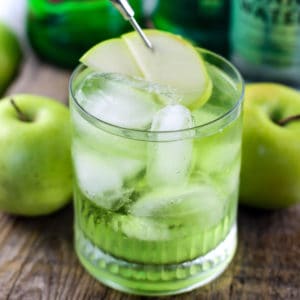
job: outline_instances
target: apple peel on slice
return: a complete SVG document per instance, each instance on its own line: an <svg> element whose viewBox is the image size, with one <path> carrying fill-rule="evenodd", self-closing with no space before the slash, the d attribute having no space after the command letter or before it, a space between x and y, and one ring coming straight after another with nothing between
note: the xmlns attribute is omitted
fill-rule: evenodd
<svg viewBox="0 0 300 300"><path fill-rule="evenodd" d="M154 50L151 50L146 47L135 31L124 35L118 39L113 39L102 42L98 44L88 51L79 61L93 69L102 72L115 72L145 79L145 80L163 85L175 91L181 99L181 104L193 109L200 107L208 100L212 92L212 83L206 69L205 64L202 58L195 48L188 42L179 36L169 33L157 30L144 30L153 45Z"/></svg>

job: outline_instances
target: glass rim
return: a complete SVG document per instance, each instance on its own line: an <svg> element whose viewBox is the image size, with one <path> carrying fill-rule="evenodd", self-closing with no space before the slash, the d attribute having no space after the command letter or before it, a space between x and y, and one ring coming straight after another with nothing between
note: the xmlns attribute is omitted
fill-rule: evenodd
<svg viewBox="0 0 300 300"><path fill-rule="evenodd" d="M93 115L86 110L80 104L77 100L75 94L73 87L73 83L75 80L76 76L80 74L81 70L87 68L84 64L80 63L74 70L71 75L69 82L69 90L70 96L75 104L81 115L86 119L91 122L98 127L104 126L107 128L112 130L114 134L128 138L133 134L134 139L141 140L149 140L149 136L158 135L161 137L166 136L167 140L169 140L172 134L176 135L180 133L187 133L192 132L207 128L211 127L215 128L214 125L221 123L228 118L240 107L242 103L244 98L245 88L245 83L243 78L240 73L234 65L228 60L220 55L206 49L201 48L197 47L197 51L201 51L202 54L207 54L213 56L227 65L234 73L240 86L238 90L237 101L224 113L212 120L211 121L188 128L178 130L160 131L152 131L149 129L141 129L129 128L116 125L103 120ZM145 136L146 134L147 138L142 138L139 136ZM165 140L160 138L157 140ZM125 131L128 134L124 134ZM231 123L229 122L227 125Z"/></svg>

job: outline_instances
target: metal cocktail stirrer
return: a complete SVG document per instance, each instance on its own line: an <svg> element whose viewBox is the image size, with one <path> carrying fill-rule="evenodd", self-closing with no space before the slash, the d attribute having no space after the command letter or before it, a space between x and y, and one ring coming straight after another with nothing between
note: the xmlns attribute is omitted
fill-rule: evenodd
<svg viewBox="0 0 300 300"><path fill-rule="evenodd" d="M119 11L123 16L125 20L128 20L141 37L145 44L149 49L153 50L153 47L151 43L137 22L134 17L134 11L130 5L127 0L110 0L112 3Z"/></svg>

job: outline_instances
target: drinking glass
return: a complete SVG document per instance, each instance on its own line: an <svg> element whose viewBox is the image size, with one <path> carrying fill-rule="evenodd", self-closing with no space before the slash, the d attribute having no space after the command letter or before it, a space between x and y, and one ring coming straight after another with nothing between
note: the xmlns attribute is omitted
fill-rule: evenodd
<svg viewBox="0 0 300 300"><path fill-rule="evenodd" d="M130 129L111 124L92 115L78 98L82 84L92 71L83 65L78 66L72 76L70 83L70 103L73 131L72 153L74 169L75 245L77 254L82 264L91 275L110 287L133 294L150 295L165 295L185 292L208 283L222 273L233 258L237 243L237 206L241 155L242 109L244 83L238 71L225 59L209 51L197 49L204 61L213 85L212 95L206 104L192 112L194 127L186 129L173 131L157 131Z"/></svg>

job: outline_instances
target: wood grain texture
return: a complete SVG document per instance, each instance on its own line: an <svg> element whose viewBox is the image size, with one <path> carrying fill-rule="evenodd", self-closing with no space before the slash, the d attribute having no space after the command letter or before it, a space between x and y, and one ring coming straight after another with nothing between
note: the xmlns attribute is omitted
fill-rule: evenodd
<svg viewBox="0 0 300 300"><path fill-rule="evenodd" d="M80 265L73 250L73 211L71 205L63 210L53 215L46 217L31 219L13 217L4 214L0 214L0 280L0 299L122 299L133 300L146 298L126 295L105 287L88 275ZM232 263L222 276L212 283L190 293L166 298L165 299L294 299L300 299L300 206L276 212L261 212L242 208L239 212L239 243L238 250Z"/></svg>
<svg viewBox="0 0 300 300"><path fill-rule="evenodd" d="M0 213L0 299L8 299L15 300L24 299L28 300L43 299L63 299L78 300L85 299L130 300L147 299L145 298L123 294L106 287L90 277L80 265L73 250L73 213L72 204L61 211L51 216L29 219L9 216ZM164 298L181 300L192 299L236 299L240 300L273 299L300 299L300 205L289 209L276 212L261 212L240 207L239 213L239 243L237 252L233 261L224 274L211 284L187 294ZM38 61L32 54L24 64L19 76L8 90L7 94L30 92L53 97L65 103L67 102L67 88L70 72L52 67Z"/></svg>

